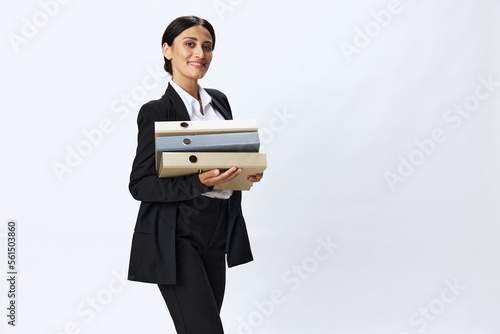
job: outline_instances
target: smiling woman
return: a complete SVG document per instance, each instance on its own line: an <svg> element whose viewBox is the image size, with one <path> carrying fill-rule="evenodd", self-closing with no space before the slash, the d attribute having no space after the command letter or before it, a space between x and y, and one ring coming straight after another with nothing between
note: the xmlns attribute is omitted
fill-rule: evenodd
<svg viewBox="0 0 500 334"><path fill-rule="evenodd" d="M198 92L197 80L203 78L209 67L212 59L212 55L214 35L210 33L207 29L201 26L194 26L182 32L170 45L167 41L163 45L163 54L170 68L175 69L175 71L171 70L172 80L188 93L197 99L200 105L200 112L203 116L203 107Z"/></svg>
<svg viewBox="0 0 500 334"><path fill-rule="evenodd" d="M165 61L164 69L172 75L172 80L191 95L197 97L198 93L197 80L203 78L209 67L212 59L212 54L215 44L215 33L213 27L206 20L195 18L196 25L186 28L189 23L195 23L188 20L180 19L174 20L164 34L162 40L162 48Z"/></svg>
<svg viewBox="0 0 500 334"><path fill-rule="evenodd" d="M136 156L133 163L129 187L132 196L141 202L132 243L128 279L157 284L169 310L178 333L207 334L220 334L224 332L219 313L222 305L225 287L226 254L229 268L253 260L241 207L241 191L214 190L214 186L228 182L243 172L236 166L224 170L214 169L187 176L158 178L155 167L154 122L159 121L199 121L232 119L232 112L226 96L220 91L213 89L204 89L198 85L198 80L204 77L212 60L215 43L215 32L210 23L193 15L175 19L167 28L162 39L162 51L165 63L164 68L172 77L165 93L161 99L149 102L142 106L138 116L138 140ZM262 174L249 176L248 181L259 182Z"/></svg>

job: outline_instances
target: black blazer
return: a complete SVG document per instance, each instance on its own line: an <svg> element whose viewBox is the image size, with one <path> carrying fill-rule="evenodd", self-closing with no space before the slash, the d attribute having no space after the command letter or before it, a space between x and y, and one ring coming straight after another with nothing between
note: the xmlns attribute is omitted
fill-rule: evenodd
<svg viewBox="0 0 500 334"><path fill-rule="evenodd" d="M214 187L206 187L200 181L197 174L186 176L167 178L158 178L155 167L154 121L190 121L189 116L183 102L173 87L169 85L164 95L158 100L150 101L141 107L138 117L138 145L130 177L129 189L133 197L141 202L132 241L128 280L160 284L175 284L176 280L175 234L178 205L181 201L193 199L205 192L211 191ZM233 191L229 204L230 208L227 242L227 262L229 267L245 263L253 260L247 231L241 208L241 191ZM226 96L219 91L211 89L205 89L212 98L212 106L221 113L225 119L233 119L229 103Z"/></svg>

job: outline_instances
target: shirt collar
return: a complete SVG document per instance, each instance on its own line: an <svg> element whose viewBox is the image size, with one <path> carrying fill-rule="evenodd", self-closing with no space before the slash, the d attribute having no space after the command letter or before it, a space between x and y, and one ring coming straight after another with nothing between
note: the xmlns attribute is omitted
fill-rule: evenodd
<svg viewBox="0 0 500 334"><path fill-rule="evenodd" d="M195 98L188 93L182 88L172 80L170 80L169 83L175 90L182 100L183 101L189 115L192 119L193 113L193 108L199 108L199 104L196 98ZM210 95L200 86L198 84L198 90L202 105L204 109L211 103L212 99Z"/></svg>

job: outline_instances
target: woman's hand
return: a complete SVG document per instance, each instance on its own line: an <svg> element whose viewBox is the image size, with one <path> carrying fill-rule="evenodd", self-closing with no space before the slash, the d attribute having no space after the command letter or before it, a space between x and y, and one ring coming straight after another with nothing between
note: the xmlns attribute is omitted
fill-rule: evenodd
<svg viewBox="0 0 500 334"><path fill-rule="evenodd" d="M248 177L248 180L252 182L258 182L262 179L263 175L263 173L257 173L259 174L252 175Z"/></svg>
<svg viewBox="0 0 500 334"><path fill-rule="evenodd" d="M208 187L213 186L220 184L229 182L230 181L242 173L242 168L232 167L227 170L221 173L221 169L214 169L202 172L198 175L201 183Z"/></svg>

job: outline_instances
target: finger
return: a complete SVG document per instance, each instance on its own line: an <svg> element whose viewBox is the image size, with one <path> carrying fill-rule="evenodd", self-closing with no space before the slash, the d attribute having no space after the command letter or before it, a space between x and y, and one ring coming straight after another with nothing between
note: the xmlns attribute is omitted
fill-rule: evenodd
<svg viewBox="0 0 500 334"><path fill-rule="evenodd" d="M234 167L232 167L225 172L220 175L217 179L217 184L229 182L230 181L242 173L242 169Z"/></svg>
<svg viewBox="0 0 500 334"><path fill-rule="evenodd" d="M231 169L224 173L215 179L215 183L216 185L226 183L231 181L237 177L242 173L242 169L236 168L231 168Z"/></svg>
<svg viewBox="0 0 500 334"><path fill-rule="evenodd" d="M222 174L219 169L209 170L211 171L203 172L200 176L200 180L204 185L209 186L214 186L218 184L225 183L230 181L236 177L241 174L242 171L243 170L235 167L231 167L224 172Z"/></svg>
<svg viewBox="0 0 500 334"><path fill-rule="evenodd" d="M259 174L252 175L251 174L248 178L249 181L254 182L258 182L262 179L263 173L257 173Z"/></svg>
<svg viewBox="0 0 500 334"><path fill-rule="evenodd" d="M205 185L207 186L211 186L214 184L211 184L211 179L220 175L220 170L218 169L211 169L213 170L204 171L200 172L199 177L200 181Z"/></svg>
<svg viewBox="0 0 500 334"><path fill-rule="evenodd" d="M218 176L221 173L219 169L212 169L210 170L201 172L200 176L205 180L210 178Z"/></svg>

